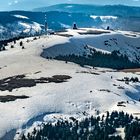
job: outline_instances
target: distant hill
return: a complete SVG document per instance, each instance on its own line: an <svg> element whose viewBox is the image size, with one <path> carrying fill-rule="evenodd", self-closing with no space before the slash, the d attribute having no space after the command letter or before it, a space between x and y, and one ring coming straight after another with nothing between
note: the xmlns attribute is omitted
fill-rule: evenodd
<svg viewBox="0 0 140 140"><path fill-rule="evenodd" d="M140 8L138 7L131 7L119 5L113 6L96 6L90 5L66 4L62 4L60 5L56 5L42 8L34 9L34 11L18 11L4 12L0 12L0 40L11 38L14 36L18 36L21 34L25 34L30 35L42 32L44 29L44 18L46 13L49 29L51 29L57 31L61 31L67 28L71 28L72 27L74 22L76 22L77 26L80 27L92 27L106 29L109 25L110 29L117 30L124 30L131 31L140 32L140 20ZM46 12L43 11L48 11Z"/></svg>
<svg viewBox="0 0 140 140"><path fill-rule="evenodd" d="M51 11L57 11L73 13L82 13L87 14L102 15L102 16L109 15L115 16L130 17L140 17L140 7L135 7L120 5L107 5L103 6L95 5L90 5L74 4L57 4L59 5L55 5L47 7L43 7L34 9L34 11L46 12Z"/></svg>
<svg viewBox="0 0 140 140"><path fill-rule="evenodd" d="M78 13L75 14L75 13L70 14L65 12L52 11L45 13L41 12L20 11L19 11L13 11L9 12L0 12L0 39L4 39L12 37L12 36L16 36L22 33L31 34L33 34L37 32L42 32L44 29L44 23L45 19L44 18L46 13L47 16L47 20L49 28L50 29L59 31L67 28L71 28L73 24L73 22L75 22L77 23L79 27L92 27L93 23L94 25L94 21L91 17L84 14Z"/></svg>
<svg viewBox="0 0 140 140"><path fill-rule="evenodd" d="M52 46L45 49L41 55L45 58L55 58L58 60L68 61L76 63L82 65L89 65L99 67L105 67L119 69L140 67L140 46L139 48L140 40L140 34L138 33L123 31L109 31L100 29L90 28L83 28L75 30L69 29L65 32L56 33L60 36L64 37L65 41L64 41L57 45L58 44ZM134 62L138 64L133 64L130 62Z"/></svg>

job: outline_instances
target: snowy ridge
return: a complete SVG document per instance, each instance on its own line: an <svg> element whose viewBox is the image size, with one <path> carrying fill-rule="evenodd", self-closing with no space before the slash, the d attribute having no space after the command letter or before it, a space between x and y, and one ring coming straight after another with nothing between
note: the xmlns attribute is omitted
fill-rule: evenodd
<svg viewBox="0 0 140 140"><path fill-rule="evenodd" d="M24 34L24 35L28 36L29 35L33 35L41 32L42 30L42 25L32 20L28 17L23 15L17 14L9 14L8 16L10 17L8 17L10 20L8 22L4 20L2 16L2 18L0 22L0 41L3 40L10 39ZM1 15L3 16L5 15Z"/></svg>
<svg viewBox="0 0 140 140"><path fill-rule="evenodd" d="M14 22L13 24L9 24L6 26L8 27L0 26L0 40L3 40L11 38L16 37L24 33L24 34L29 35L33 35L37 33L40 33L42 30L41 25L35 22L30 23L21 21L17 21L19 22ZM12 28L12 32L11 30Z"/></svg>
<svg viewBox="0 0 140 140"><path fill-rule="evenodd" d="M35 22L33 22L33 24L24 23L22 22L18 22L19 26L21 26L21 29L22 28L24 29L20 31L23 31L25 33L35 34L37 32L41 32L42 28L41 28L40 24L39 24ZM20 27L19 27L19 28L20 28Z"/></svg>
<svg viewBox="0 0 140 140"><path fill-rule="evenodd" d="M24 30L19 29L18 27L19 27L18 23L20 22L25 23L31 26L32 25L33 27L34 22L38 23L42 29L43 31L44 29L44 18L44 14L46 14L48 19L49 19L49 28L55 31L56 31L69 28L72 26L73 22L76 22L79 27L88 27L92 28L93 27L106 29L109 25L111 29L118 30L116 29L131 31L135 31L139 32L140 30L139 26L136 26L140 24L139 8L135 7L127 7L128 9L118 13L118 7L114 6L117 8L115 13L114 7L110 6L109 7L113 10L114 14L111 12L108 13L108 9L106 14L105 10L106 12L106 6L104 10L101 6L99 12L97 12L98 10L91 9L86 7L88 6L82 7L79 5L71 5L67 4L63 6L60 5L60 10L54 7L51 11L51 9L47 12L46 13L42 12L20 11L2 12L0 12L0 18L1 16L0 23L0 40L7 39L20 35ZM135 10L135 14L134 12L130 12L134 8ZM124 15L124 13L128 13L129 14ZM68 6L70 8L64 8ZM71 12L69 12L73 10L72 9L75 11ZM80 10L82 12L77 12ZM74 12L78 10L76 13ZM83 14L83 10L85 11ZM93 10L93 12L90 11Z"/></svg>
<svg viewBox="0 0 140 140"><path fill-rule="evenodd" d="M45 49L42 55L42 56L47 57L45 56L54 57L60 55L68 55L70 54L83 55L83 53L88 53L89 50L85 50L85 46L87 45L91 47L92 48L99 50L103 52L110 52L110 53L115 50L120 52L120 54L125 55L131 60L131 61L140 63L140 45L139 47L140 41L140 36L138 33L124 32L114 31L110 31L98 29L84 29L86 28L82 29L74 30L69 29L65 32L58 33L58 35L63 36L70 36L69 38L65 37L62 37L63 41L64 40L62 44L53 44L51 48Z"/></svg>

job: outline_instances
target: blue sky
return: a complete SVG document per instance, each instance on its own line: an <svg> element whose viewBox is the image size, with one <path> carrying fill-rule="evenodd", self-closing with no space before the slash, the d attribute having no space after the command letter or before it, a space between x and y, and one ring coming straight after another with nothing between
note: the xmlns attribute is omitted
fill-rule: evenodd
<svg viewBox="0 0 140 140"><path fill-rule="evenodd" d="M0 0L0 11L18 10L32 10L34 8L46 6L60 3L74 3L91 4L103 4L101 5L110 4L120 4L127 5L140 6L140 0Z"/></svg>

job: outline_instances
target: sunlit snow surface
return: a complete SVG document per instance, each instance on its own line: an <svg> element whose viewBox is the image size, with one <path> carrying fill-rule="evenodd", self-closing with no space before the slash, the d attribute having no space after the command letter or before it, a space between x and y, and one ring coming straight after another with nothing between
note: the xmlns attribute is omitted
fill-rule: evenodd
<svg viewBox="0 0 140 140"><path fill-rule="evenodd" d="M90 17L94 19L100 18L102 21L110 20L114 20L118 18L115 16L97 16L91 15Z"/></svg>
<svg viewBox="0 0 140 140"><path fill-rule="evenodd" d="M110 31L110 33L97 35L81 35L77 32L82 32L90 29L82 29L78 31L68 30L68 33L60 33L65 34L73 35L73 37L65 37L61 35L41 36L38 40L33 40L33 38L26 38L22 40L25 47L25 49L21 49L19 43L21 40L17 42L14 48L12 50L10 47L12 43L7 46L7 50L0 52L0 79L8 77L17 75L24 74L29 78L50 77L54 75L68 75L73 77L64 83L53 83L37 84L37 86L29 88L23 88L15 89L11 92L7 91L0 91L0 95L26 95L30 97L30 98L22 100L18 100L5 103L0 103L0 137L4 136L8 132L13 129L19 129L18 132L23 126L23 130L24 129L29 127L27 122L33 118L35 122L38 116L44 114L44 121L53 121L54 115L56 118L74 116L80 119L80 118L84 117L83 112L86 112L87 116L100 114L109 111L117 110L120 111L122 110L135 115L134 113L139 113L140 109L140 103L138 100L140 97L139 90L140 92L140 83L131 83L128 85L123 82L118 81L117 79L121 79L125 77L137 77L140 79L139 73L134 74L132 73L116 72L115 70L102 68L91 68L87 66L81 67L75 64L71 63L67 63L59 61L53 60L49 60L45 59L46 55L55 56L62 54L69 54L73 53L82 54L83 52L83 46L86 44L97 49L99 51L111 52L115 48L117 48L123 52L127 51L128 55L131 60L135 60L132 54L133 52L138 53L135 49L140 43L140 39L138 34L134 37L125 35L126 33L121 32L116 32ZM104 41L111 38L117 38L119 46L116 46L111 42L112 48L110 49L102 45ZM129 102L124 105L127 107L121 107L117 106L118 102L122 102L120 101ZM125 41L126 42L134 46L134 47L125 45ZM96 29L92 29L93 31ZM39 56L42 55L43 57ZM122 87L124 88L117 88Z"/></svg>
<svg viewBox="0 0 140 140"><path fill-rule="evenodd" d="M14 15L15 17L23 19L30 19L28 17L21 15Z"/></svg>

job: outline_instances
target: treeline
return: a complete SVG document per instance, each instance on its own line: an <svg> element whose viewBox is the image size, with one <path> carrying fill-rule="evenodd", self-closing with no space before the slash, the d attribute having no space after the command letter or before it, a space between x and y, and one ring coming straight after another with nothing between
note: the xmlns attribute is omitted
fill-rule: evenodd
<svg viewBox="0 0 140 140"><path fill-rule="evenodd" d="M17 43L15 42L21 39L25 39L23 38L30 37L38 36L42 35L38 33L32 34L25 34L21 33L19 36L8 39L2 40L0 40L0 50L5 50L2 48L6 48L4 47L8 45L8 43L14 42L15 45ZM43 34L43 33L42 32L42 34ZM34 40L35 40L35 39L34 38Z"/></svg>
<svg viewBox="0 0 140 140"><path fill-rule="evenodd" d="M26 38L22 36L18 36L20 37L16 37L6 40L1 40L0 43L0 48L3 48L9 44L7 43L14 42L15 45L16 43L16 41L22 39Z"/></svg>
<svg viewBox="0 0 140 140"><path fill-rule="evenodd" d="M127 125L125 128L125 135L126 133L125 139L128 140L140 140L140 122L138 121L136 121L132 123Z"/></svg>
<svg viewBox="0 0 140 140"><path fill-rule="evenodd" d="M116 111L111 113L107 112L106 115L95 117L92 116L81 121L79 121L72 117L68 120L58 120L57 124L53 124L49 123L45 124L38 129L34 128L33 132L27 134L26 137L23 133L21 140L122 140L122 138L118 133L116 128L125 128L124 132L125 134L125 140L131 140L136 139L134 140L139 140L140 134L140 125L139 121L140 121L138 118L134 118L133 116L123 112L118 112Z"/></svg>
<svg viewBox="0 0 140 140"><path fill-rule="evenodd" d="M116 79L119 81L126 82L124 83L129 84L129 82L131 82L135 83L140 82L138 77L134 77L128 78L130 77L124 77L124 78L120 80L121 79Z"/></svg>
<svg viewBox="0 0 140 140"><path fill-rule="evenodd" d="M114 51L110 54L94 51L94 53L89 55L84 55L82 56L73 54L69 55L65 55L65 56L60 55L56 57L55 58L55 59L65 61L73 62L82 66L87 65L89 65L95 67L104 67L116 69L120 70L121 69L133 68L137 68L140 67L140 64L139 63L131 62L126 55L118 55L118 52L116 51Z"/></svg>
<svg viewBox="0 0 140 140"><path fill-rule="evenodd" d="M14 43L15 45L17 41L21 39L24 39L26 37L24 36L20 36L18 37L17 37L7 40L0 41L0 51L2 51L6 50L6 45L7 47L8 43L11 43L12 42L11 48L14 48ZM21 48L24 49L25 48L23 44L23 41L20 41L19 44L19 46L23 47ZM35 40L36 40L41 37L40 36L39 34L38 37L36 36L32 39ZM27 42L26 40L27 43L30 42L27 38ZM30 35L30 37L31 37L31 36ZM32 35L32 37L33 37L33 36Z"/></svg>

